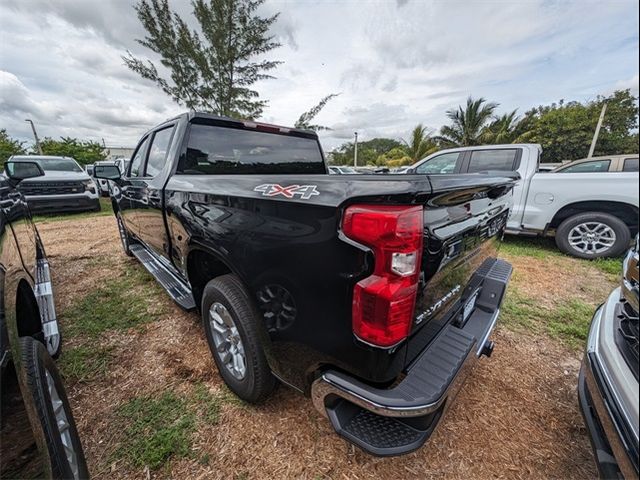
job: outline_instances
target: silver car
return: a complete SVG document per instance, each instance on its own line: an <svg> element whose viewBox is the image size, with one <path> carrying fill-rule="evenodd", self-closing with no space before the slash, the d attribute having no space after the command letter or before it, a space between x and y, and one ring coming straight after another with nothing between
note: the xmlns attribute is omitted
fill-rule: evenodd
<svg viewBox="0 0 640 480"><path fill-rule="evenodd" d="M18 163L23 162L35 162L39 164L44 172L44 176L23 181L19 184L18 189L25 197L30 209L34 213L52 213L86 211L100 211L98 188L95 182L83 168L72 157L54 156L32 156L11 156L10 161Z"/></svg>
<svg viewBox="0 0 640 480"><path fill-rule="evenodd" d="M639 283L639 247L637 236L635 246L629 251L624 261L624 276L620 286L612 292L608 299L596 312L591 325L587 346L579 379L578 394L581 408L590 436L595 458L601 478L638 478L639 430Z"/></svg>

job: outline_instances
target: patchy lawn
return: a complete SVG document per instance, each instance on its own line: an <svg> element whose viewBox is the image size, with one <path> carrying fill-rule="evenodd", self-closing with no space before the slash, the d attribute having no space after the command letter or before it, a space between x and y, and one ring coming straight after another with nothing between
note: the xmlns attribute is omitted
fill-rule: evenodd
<svg viewBox="0 0 640 480"><path fill-rule="evenodd" d="M399 478L595 478L596 474L586 432L577 406L576 387L582 347L593 310L617 283L620 260L589 262L562 256L548 240L507 239L501 254L516 267L495 337L496 349L491 359L482 359L431 440L420 451L398 458L380 459L366 455L337 436L326 419L315 411L310 400L281 385L263 406L247 405L230 393L215 370L197 314L180 311L137 262L123 255L113 217L75 215L38 224L52 264L57 305L65 343L60 361L92 476L99 479L144 478L330 478L334 479Z"/></svg>

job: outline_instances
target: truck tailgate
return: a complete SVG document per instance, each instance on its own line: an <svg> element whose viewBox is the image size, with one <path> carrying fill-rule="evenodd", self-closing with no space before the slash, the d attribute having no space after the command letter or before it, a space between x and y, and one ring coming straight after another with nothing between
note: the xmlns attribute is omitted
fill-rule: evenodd
<svg viewBox="0 0 640 480"><path fill-rule="evenodd" d="M422 273L416 305L414 321L407 352L407 363L412 362L424 349L453 316L459 321L471 313L481 279L479 273L482 266L488 267L497 256L498 243L504 230L512 201L513 178L487 175L465 175L430 176L433 189L432 197L424 207L425 240L422 261Z"/></svg>

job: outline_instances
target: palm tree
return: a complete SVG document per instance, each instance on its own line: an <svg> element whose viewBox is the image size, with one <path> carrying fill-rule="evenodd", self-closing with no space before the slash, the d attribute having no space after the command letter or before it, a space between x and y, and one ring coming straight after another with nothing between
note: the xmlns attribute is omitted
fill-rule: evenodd
<svg viewBox="0 0 640 480"><path fill-rule="evenodd" d="M452 124L441 128L441 135L437 138L443 146L472 146L482 143L482 136L498 104L491 102L488 103L484 98L474 99L470 96L467 100L466 108L459 106L457 110L450 110L446 112L447 116L452 122Z"/></svg>
<svg viewBox="0 0 640 480"><path fill-rule="evenodd" d="M525 142L529 140L533 133L530 128L530 117L521 118L517 117L517 109L511 112L495 118L493 122L486 128L482 137L483 143L496 144L504 144Z"/></svg>
<svg viewBox="0 0 640 480"><path fill-rule="evenodd" d="M410 139L408 142L403 139L403 149L408 157L410 157L414 163L422 159L437 149L436 145L433 141L428 132L427 127L422 124L418 124L412 131Z"/></svg>

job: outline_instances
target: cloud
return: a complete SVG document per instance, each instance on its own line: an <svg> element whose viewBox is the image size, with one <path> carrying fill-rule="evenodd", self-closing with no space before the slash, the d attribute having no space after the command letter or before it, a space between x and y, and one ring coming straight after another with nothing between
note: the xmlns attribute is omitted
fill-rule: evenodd
<svg viewBox="0 0 640 480"><path fill-rule="evenodd" d="M282 46L268 54L270 58L285 62L272 72L277 78L256 83L260 96L270 102L262 120L289 125L328 93L342 92L326 106L315 121L335 129L320 134L326 151L332 149L358 132L363 141L374 136L406 137L412 127L421 122L434 129L446 122L445 111L463 102L469 94L499 102L501 111L520 110L562 99L585 100L621 87L638 92L638 1L628 0L612 2L529 0L525 2L373 1L364 8L357 2L327 3L285 3L269 0L259 8L263 16L281 13L271 32ZM138 56L156 57L134 40L145 35L130 2L89 2L82 0L6 0L0 4L3 34L0 44L0 126L19 139L31 140L31 133L23 118L33 118L41 136L72 136L105 141L112 144L133 145L144 130L183 110L153 84L124 67L121 57L128 49ZM171 5L195 28L190 2L170 0Z"/></svg>

